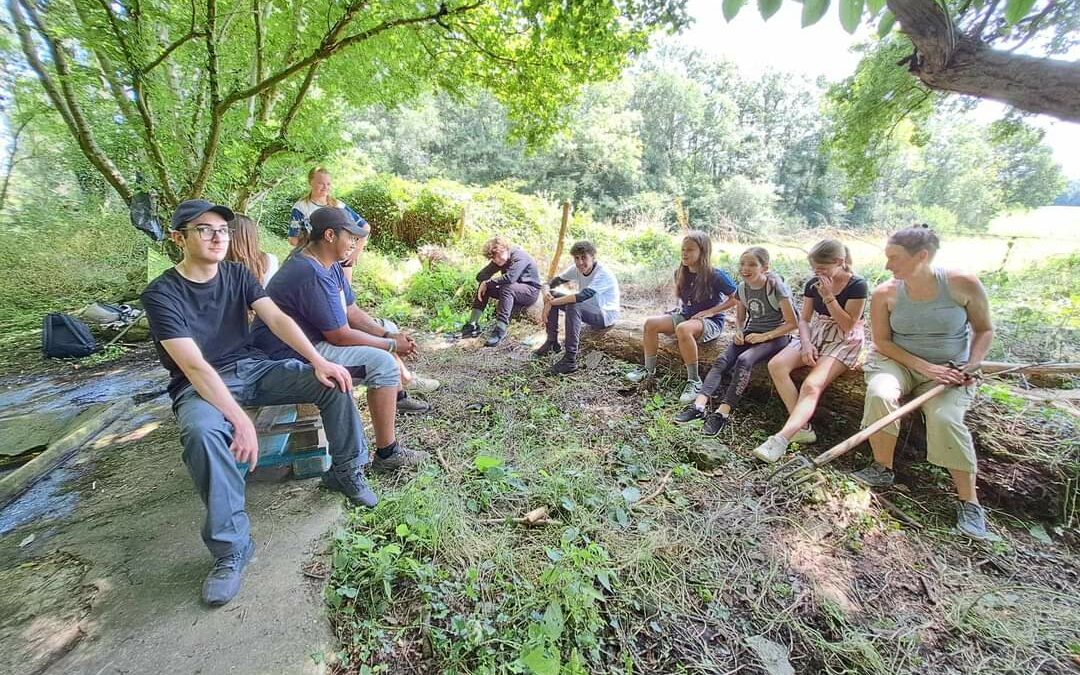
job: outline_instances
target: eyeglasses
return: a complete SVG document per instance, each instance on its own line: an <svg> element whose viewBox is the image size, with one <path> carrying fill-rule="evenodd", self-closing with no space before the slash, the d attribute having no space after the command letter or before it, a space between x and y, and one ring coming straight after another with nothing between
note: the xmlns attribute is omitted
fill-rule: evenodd
<svg viewBox="0 0 1080 675"><path fill-rule="evenodd" d="M185 228L187 230L194 230L202 241L211 241L216 237L219 239L230 239L233 229L226 227L220 227L216 228L208 225L196 225Z"/></svg>

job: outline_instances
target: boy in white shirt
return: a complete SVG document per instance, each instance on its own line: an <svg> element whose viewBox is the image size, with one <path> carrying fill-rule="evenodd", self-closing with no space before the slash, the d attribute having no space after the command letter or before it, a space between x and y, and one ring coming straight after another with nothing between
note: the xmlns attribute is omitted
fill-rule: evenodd
<svg viewBox="0 0 1080 675"><path fill-rule="evenodd" d="M541 290L544 301L543 315L547 330L547 340L541 347L533 352L535 359L565 350L563 357L551 367L551 372L557 374L568 374L577 370L577 356L582 322L597 329L609 327L617 320L620 310L620 294L617 280L606 268L596 261L596 247L588 241L579 241L572 246L571 253L574 263L543 286ZM575 294L553 294L551 289L570 281L576 282L578 289ZM559 311L566 313L564 345L560 345L558 339Z"/></svg>

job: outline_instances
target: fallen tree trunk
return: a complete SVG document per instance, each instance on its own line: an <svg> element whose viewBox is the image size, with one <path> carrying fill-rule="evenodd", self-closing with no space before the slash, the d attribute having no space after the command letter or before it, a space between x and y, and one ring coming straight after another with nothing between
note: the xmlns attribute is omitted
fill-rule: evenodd
<svg viewBox="0 0 1080 675"><path fill-rule="evenodd" d="M979 398L968 412L966 419L974 437L979 461L980 498L989 505L1022 511L1035 517L1068 520L1074 517L1077 462L1077 431L1065 422L1034 419L988 399ZM825 447L852 434L861 424L865 386L861 371L851 371L839 377L830 387L820 402L813 421L821 446ZM582 332L582 349L595 349L620 359L640 364L643 358L642 330L639 322L620 321L607 330ZM913 465L925 460L925 429L920 415L914 415L903 423L895 469L902 480L911 481ZM783 417L783 404L774 393L766 368L758 366L755 370L747 397ZM658 368L682 374L682 360L674 340L662 335L658 355ZM703 374L729 345L730 334L726 333L717 340L701 347L699 359ZM869 454L868 448L851 453L862 463ZM1055 373L1077 364L1055 364L1047 367ZM1001 371L1013 365L995 363L986 370ZM805 376L805 370L795 372L796 382Z"/></svg>

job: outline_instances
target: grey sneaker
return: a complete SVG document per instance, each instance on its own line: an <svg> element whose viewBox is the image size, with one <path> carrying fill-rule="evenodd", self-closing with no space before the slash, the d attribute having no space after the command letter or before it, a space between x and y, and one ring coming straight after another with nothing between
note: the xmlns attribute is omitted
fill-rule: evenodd
<svg viewBox="0 0 1080 675"><path fill-rule="evenodd" d="M441 382L437 379L429 378L414 374L412 379L405 387L407 390L419 393L431 393L437 390L441 386Z"/></svg>
<svg viewBox="0 0 1080 675"><path fill-rule="evenodd" d="M429 458L429 453L422 451L414 451L406 448L399 443L398 448L388 457L382 458L376 453L370 465L370 470L375 473L389 473L404 468L415 467L421 464Z"/></svg>
<svg viewBox="0 0 1080 675"><path fill-rule="evenodd" d="M551 354L555 354L562 351L562 346L557 341L547 340L537 349L531 353L531 357L535 359L543 358Z"/></svg>
<svg viewBox="0 0 1080 675"><path fill-rule="evenodd" d="M788 442L792 443L807 444L814 444L817 440L816 433L812 427L809 426L798 429Z"/></svg>
<svg viewBox="0 0 1080 675"><path fill-rule="evenodd" d="M786 452L789 443L786 439L779 435L772 435L767 438L766 441L753 450L754 456L768 463L773 463L780 459Z"/></svg>
<svg viewBox="0 0 1080 675"><path fill-rule="evenodd" d="M398 413L426 413L430 411L432 406L426 401L409 396L397 400L396 404Z"/></svg>
<svg viewBox="0 0 1080 675"><path fill-rule="evenodd" d="M729 423L729 417L718 412L714 412L707 415L702 430L703 435L708 436L716 436Z"/></svg>
<svg viewBox="0 0 1080 675"><path fill-rule="evenodd" d="M635 383L639 383L654 376L654 372L648 370L642 366L639 366L626 374L625 378L629 381Z"/></svg>
<svg viewBox="0 0 1080 675"><path fill-rule="evenodd" d="M203 602L212 607L219 607L231 601L240 589L244 570L252 558L255 552L255 543L250 537L245 548L231 554L216 559L213 567L204 582L202 593Z"/></svg>
<svg viewBox="0 0 1080 675"><path fill-rule="evenodd" d="M378 498L366 482L361 466L356 459L341 465L334 466L322 476L322 482L325 487L331 490L343 493L353 504L373 507L378 504Z"/></svg>
<svg viewBox="0 0 1080 675"><path fill-rule="evenodd" d="M895 475L892 469L887 468L875 461L867 467L859 471L853 473L852 476L857 482L869 487L891 487L895 482Z"/></svg>
<svg viewBox="0 0 1080 675"><path fill-rule="evenodd" d="M683 404L692 403L700 393L702 385L702 383L699 379L698 381L688 381L685 386L679 400Z"/></svg>
<svg viewBox="0 0 1080 675"><path fill-rule="evenodd" d="M674 421L679 424L683 424L691 422L695 420L704 419L706 414L704 409L698 408L692 403L688 405L674 417Z"/></svg>
<svg viewBox="0 0 1080 675"><path fill-rule="evenodd" d="M990 540L995 537L988 531L986 523L985 509L979 504L968 502L961 502L956 505L957 519L956 527L963 534L976 540Z"/></svg>

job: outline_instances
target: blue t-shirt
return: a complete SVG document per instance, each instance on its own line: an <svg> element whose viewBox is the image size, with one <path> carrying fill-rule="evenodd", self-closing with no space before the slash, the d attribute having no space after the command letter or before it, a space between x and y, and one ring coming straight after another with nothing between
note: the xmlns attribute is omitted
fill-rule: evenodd
<svg viewBox="0 0 1080 675"><path fill-rule="evenodd" d="M348 324L346 308L355 302L353 291L347 282L341 265L335 262L330 268L325 268L319 261L298 252L288 258L267 286L266 293L282 311L293 319L313 344L325 341L324 333L344 326ZM273 359L302 358L298 354L271 332L261 320L256 319L253 338L255 345Z"/></svg>
<svg viewBox="0 0 1080 675"><path fill-rule="evenodd" d="M683 289L677 289L680 306L678 313L688 318L699 312L710 308L722 303L731 295L736 292L736 285L729 275L719 268L713 268L709 283L709 292L701 302L694 302L695 291L698 281L696 273L690 272L686 274L687 283ZM722 327L724 319L722 313L708 318ZM676 284L678 277L678 271L676 271Z"/></svg>

